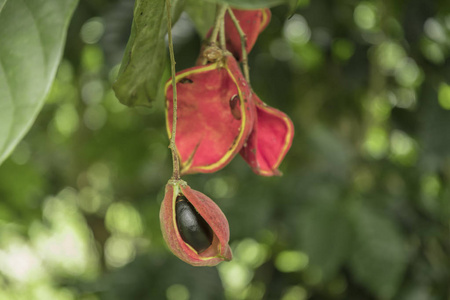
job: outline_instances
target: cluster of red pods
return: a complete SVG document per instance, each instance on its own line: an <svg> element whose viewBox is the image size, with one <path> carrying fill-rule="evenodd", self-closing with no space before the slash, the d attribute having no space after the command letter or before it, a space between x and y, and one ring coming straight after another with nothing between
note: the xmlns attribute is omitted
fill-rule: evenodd
<svg viewBox="0 0 450 300"><path fill-rule="evenodd" d="M265 104L254 92L242 73L238 62L243 60L241 36L227 11L225 18L226 49L221 49L214 42L203 47L196 66L182 71L176 74L177 101L177 122L175 142L180 162L181 174L210 173L222 169L239 153L256 174L266 176L281 175L278 168L291 145L294 131L292 122L286 114ZM213 266L224 260L231 260L232 254L229 245L229 230L228 221L218 206L207 195L191 189L183 180L170 179L166 187L165 197L161 205L160 218L163 236L172 252L182 260L194 266ZM246 37L245 51L250 52L260 32L264 30L270 21L271 13L269 9L249 10L240 10L232 9L233 13ZM170 79L165 87L166 103L166 118L167 130L170 138L172 127L173 101L172 82Z"/></svg>

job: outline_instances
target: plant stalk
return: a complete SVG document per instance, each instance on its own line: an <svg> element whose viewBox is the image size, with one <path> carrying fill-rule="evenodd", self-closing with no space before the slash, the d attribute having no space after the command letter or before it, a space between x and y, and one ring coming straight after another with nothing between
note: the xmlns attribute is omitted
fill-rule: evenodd
<svg viewBox="0 0 450 300"><path fill-rule="evenodd" d="M171 149L173 165L173 171L172 180L180 180L180 167L179 158L176 146L175 140L176 136L177 116L177 98L176 79L175 60L173 46L172 34L171 5L170 0L166 0L167 17L168 37L168 41L171 69L172 84L173 92L173 109L172 130L169 147Z"/></svg>
<svg viewBox="0 0 450 300"><path fill-rule="evenodd" d="M210 44L215 43L217 40L218 35L221 27L224 22L224 17L226 12L228 8L228 5L224 4L220 5L218 5L216 17L214 26L210 38Z"/></svg>
<svg viewBox="0 0 450 300"><path fill-rule="evenodd" d="M248 60L248 55L246 49L247 43L247 39L246 35L240 26L239 21L235 16L231 8L229 6L227 9L232 21L234 24L239 34L241 40L242 58L242 63L244 75L248 83L250 83L249 71Z"/></svg>

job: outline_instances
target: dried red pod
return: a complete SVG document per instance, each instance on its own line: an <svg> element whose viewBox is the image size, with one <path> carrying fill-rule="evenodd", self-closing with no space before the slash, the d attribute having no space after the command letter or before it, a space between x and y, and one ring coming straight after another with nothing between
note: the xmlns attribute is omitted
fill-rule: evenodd
<svg viewBox="0 0 450 300"><path fill-rule="evenodd" d="M266 8L265 9L251 10L245 10L231 9L239 23L242 30L246 36L246 49L247 53L251 51L256 41L258 36L267 26L270 21L271 15L270 9ZM238 60L242 60L242 47L240 35L228 12L225 14L225 24L226 44L227 50L231 52Z"/></svg>
<svg viewBox="0 0 450 300"><path fill-rule="evenodd" d="M232 259L232 253L228 244L229 238L229 227L228 222L225 216L218 206L208 197L202 193L191 189L186 182L179 180L170 180L166 186L165 196L161 205L160 216L161 228L163 236L170 250L178 257L185 262L194 266L212 266L216 265L222 261L228 261ZM181 216L177 214L185 214Z"/></svg>
<svg viewBox="0 0 450 300"><path fill-rule="evenodd" d="M256 94L252 94L252 98L256 106L257 117L255 119L253 130L248 139L246 145L241 149L240 153L243 158L252 168L255 173L259 175L267 176L282 175L278 168L291 146L294 134L294 129L293 124L289 117L282 112L263 103Z"/></svg>
<svg viewBox="0 0 450 300"><path fill-rule="evenodd" d="M184 174L201 172L206 173L214 172L222 168L239 152L249 135L254 122L255 112L254 105L250 98L251 94L250 87L245 80L235 59L231 56L226 56L215 63L191 68L180 72L176 76L177 93L178 97L176 145L180 159L181 173ZM165 88L166 98L166 121L169 138L171 136L173 111L172 100L173 95L171 81L170 79Z"/></svg>

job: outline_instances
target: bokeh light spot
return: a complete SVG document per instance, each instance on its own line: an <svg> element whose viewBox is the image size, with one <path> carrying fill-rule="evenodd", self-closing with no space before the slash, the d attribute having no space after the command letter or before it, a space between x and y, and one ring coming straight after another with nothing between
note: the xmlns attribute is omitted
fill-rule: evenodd
<svg viewBox="0 0 450 300"><path fill-rule="evenodd" d="M412 87L416 86L421 83L421 71L414 60L410 58L403 58L396 66L395 73L395 77L398 83L403 86L408 87Z"/></svg>
<svg viewBox="0 0 450 300"><path fill-rule="evenodd" d="M101 105L97 105L95 106L91 106L87 107L84 113L83 118L84 123L86 127L94 131L101 129L105 124L107 119L107 113L103 106Z"/></svg>
<svg viewBox="0 0 450 300"><path fill-rule="evenodd" d="M102 36L104 32L104 25L101 18L96 17L91 19L90 19L84 23L81 29L80 34L81 38L85 43L89 44L93 44L98 42Z"/></svg>
<svg viewBox="0 0 450 300"><path fill-rule="evenodd" d="M293 58L293 53L291 48L289 44L283 39L276 39L271 42L270 47L269 49L272 56L276 59L280 61L288 61Z"/></svg>
<svg viewBox="0 0 450 300"><path fill-rule="evenodd" d="M241 241L236 248L234 252L235 256L241 261L252 268L256 268L262 264L265 260L267 256L267 249L263 245L252 239L248 238Z"/></svg>
<svg viewBox="0 0 450 300"><path fill-rule="evenodd" d="M189 291L186 286L179 284L174 284L170 286L169 286L166 291L166 296L168 300L187 300L190 298L190 294Z"/></svg>
<svg viewBox="0 0 450 300"><path fill-rule="evenodd" d="M428 175L424 175L421 179L421 183L422 191L423 195L427 197L433 197L433 198L438 196L441 189L441 184L439 179L438 176L429 174Z"/></svg>
<svg viewBox="0 0 450 300"><path fill-rule="evenodd" d="M282 300L303 300L307 299L307 296L308 294L306 289L300 286L295 286L290 288L286 291L281 299Z"/></svg>
<svg viewBox="0 0 450 300"><path fill-rule="evenodd" d="M73 104L68 103L62 105L56 110L54 119L56 128L61 135L65 137L68 137L77 130L79 125L79 121L78 112Z"/></svg>
<svg viewBox="0 0 450 300"><path fill-rule="evenodd" d="M365 150L368 154L374 158L378 159L385 155L387 151L388 147L388 139L386 131L380 127L374 126L369 128L366 134L366 138L363 146Z"/></svg>
<svg viewBox="0 0 450 300"><path fill-rule="evenodd" d="M368 30L373 29L376 24L377 18L377 14L376 7L372 4L368 2L360 2L355 9L354 14L354 20L357 26L361 28L362 29Z"/></svg>
<svg viewBox="0 0 450 300"><path fill-rule="evenodd" d="M104 89L103 84L101 80L90 80L84 84L83 85L81 89L81 95L84 102L88 105L94 105L99 104L102 100L104 93Z"/></svg>
<svg viewBox="0 0 450 300"><path fill-rule="evenodd" d="M143 231L142 221L139 213L131 204L124 202L118 202L110 205L106 213L105 222L106 227L110 232L114 233L125 234L129 236L136 237L141 235Z"/></svg>
<svg viewBox="0 0 450 300"><path fill-rule="evenodd" d="M392 159L402 164L407 165L411 165L415 163L417 156L417 147L415 141L404 132L398 130L394 130L391 135L391 142L390 140L391 145Z"/></svg>
<svg viewBox="0 0 450 300"><path fill-rule="evenodd" d="M438 94L438 100L441 107L447 110L450 110L450 85L449 85L445 83L441 83L439 87Z"/></svg>
<svg viewBox="0 0 450 300"><path fill-rule="evenodd" d="M345 61L352 57L353 53L354 55L355 48L354 44L348 40L344 39L337 39L333 42L332 47L333 55L338 59L342 61Z"/></svg>
<svg viewBox="0 0 450 300"><path fill-rule="evenodd" d="M218 267L220 273L219 273L223 282L224 286L228 289L236 291L242 290L248 285L251 280L253 276L253 272L251 271L243 265L238 263L238 262L234 260L225 264L220 264Z"/></svg>
<svg viewBox="0 0 450 300"><path fill-rule="evenodd" d="M445 43L447 40L447 36L444 28L440 23L439 21L433 18L430 18L425 21L424 26L424 31L427 36L431 39L439 43Z"/></svg>
<svg viewBox="0 0 450 300"><path fill-rule="evenodd" d="M308 42L311 36L311 32L307 23L304 17L298 14L294 14L291 18L286 21L283 30L283 35L289 42L297 44L304 44Z"/></svg>
<svg viewBox="0 0 450 300"><path fill-rule="evenodd" d="M98 72L104 65L104 54L102 50L99 46L95 45L86 45L83 49L81 55L81 64L83 68L84 69L89 72Z"/></svg>
<svg viewBox="0 0 450 300"><path fill-rule="evenodd" d="M120 267L133 260L135 256L135 248L132 241L128 238L125 238L113 235L106 241L105 246L105 258L107 263L112 267L116 267L116 268Z"/></svg>
<svg viewBox="0 0 450 300"><path fill-rule="evenodd" d="M309 258L305 253L298 251L284 251L277 255L275 262L275 265L278 270L282 272L295 272L300 271L306 268L309 262Z"/></svg>
<svg viewBox="0 0 450 300"><path fill-rule="evenodd" d="M78 200L78 204L80 208L84 211L88 213L96 213L101 208L102 204L102 197L98 191L91 187L86 187L82 188L79 194Z"/></svg>
<svg viewBox="0 0 450 300"><path fill-rule="evenodd" d="M389 41L385 41L378 46L376 50L376 54L377 62L381 69L383 71L388 74L394 71L397 65L406 55L404 49L398 44L394 42Z"/></svg>
<svg viewBox="0 0 450 300"><path fill-rule="evenodd" d="M445 60L445 56L444 51L442 46L435 42L427 38L423 38L421 42L421 50L424 56L430 61L436 64L442 64Z"/></svg>

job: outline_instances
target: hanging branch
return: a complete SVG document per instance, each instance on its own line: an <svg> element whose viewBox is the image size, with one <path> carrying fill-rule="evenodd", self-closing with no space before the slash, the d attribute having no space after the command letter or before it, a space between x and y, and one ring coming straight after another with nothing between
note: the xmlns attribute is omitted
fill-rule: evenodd
<svg viewBox="0 0 450 300"><path fill-rule="evenodd" d="M249 71L248 60L247 56L248 57L246 49L247 45L247 39L246 35L240 26L239 22L235 16L231 8L229 7L228 6L227 10L240 36L241 41L242 55L242 62L245 79L246 79L249 84L250 82Z"/></svg>
<svg viewBox="0 0 450 300"><path fill-rule="evenodd" d="M180 179L179 163L179 159L175 142L176 133L177 117L177 100L176 77L175 64L176 64L174 55L173 44L172 36L171 6L170 0L166 0L167 17L168 37L169 52L170 56L171 70L172 83L173 93L173 109L172 130L169 147L171 149L173 165L173 172L172 179L176 180Z"/></svg>

